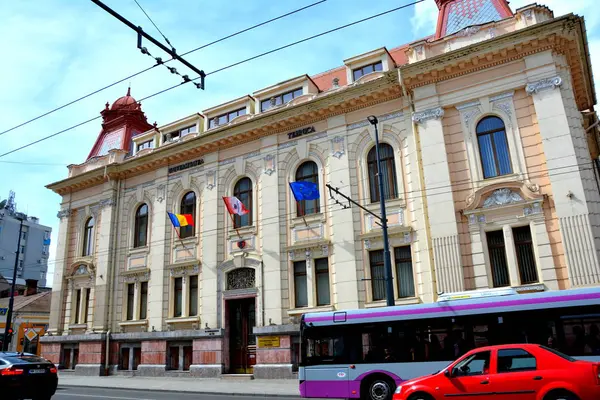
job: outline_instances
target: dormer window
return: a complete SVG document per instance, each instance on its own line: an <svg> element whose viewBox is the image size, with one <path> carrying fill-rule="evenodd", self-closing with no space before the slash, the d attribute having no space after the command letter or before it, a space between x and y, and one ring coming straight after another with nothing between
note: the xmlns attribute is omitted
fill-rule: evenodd
<svg viewBox="0 0 600 400"><path fill-rule="evenodd" d="M163 143L170 142L174 142L190 134L195 133L197 132L197 128L196 125L192 125L167 134L163 135Z"/></svg>
<svg viewBox="0 0 600 400"><path fill-rule="evenodd" d="M375 63L367 65L364 66L359 68L353 69L353 80L356 81L362 77L363 76L373 72L382 71L383 69L383 63L380 61Z"/></svg>
<svg viewBox="0 0 600 400"><path fill-rule="evenodd" d="M303 94L303 88L298 88L293 90L277 95L265 100L261 100L261 112L266 111L274 107L282 105L287 103Z"/></svg>
<svg viewBox="0 0 600 400"><path fill-rule="evenodd" d="M209 129L219 126L224 125L230 122L234 119L239 116L246 115L246 106L237 110L227 113L220 115L209 120Z"/></svg>
<svg viewBox="0 0 600 400"><path fill-rule="evenodd" d="M153 140L150 140L137 144L137 152L138 152L145 149L152 148L153 148Z"/></svg>

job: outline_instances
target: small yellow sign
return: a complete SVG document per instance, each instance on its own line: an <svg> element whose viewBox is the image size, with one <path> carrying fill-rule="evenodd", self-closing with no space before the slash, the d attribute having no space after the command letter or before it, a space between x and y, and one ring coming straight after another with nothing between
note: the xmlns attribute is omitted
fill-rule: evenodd
<svg viewBox="0 0 600 400"><path fill-rule="evenodd" d="M276 348L280 347L280 337L278 336L268 336L264 337L258 337L258 347L261 348Z"/></svg>
<svg viewBox="0 0 600 400"><path fill-rule="evenodd" d="M30 330L29 328L25 334L25 335L29 341L33 341L37 336L38 335L36 331L34 329L30 328Z"/></svg>

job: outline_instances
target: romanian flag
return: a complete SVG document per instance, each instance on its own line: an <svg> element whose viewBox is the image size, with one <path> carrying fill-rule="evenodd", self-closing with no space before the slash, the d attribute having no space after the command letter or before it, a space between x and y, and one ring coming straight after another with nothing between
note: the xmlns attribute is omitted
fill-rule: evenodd
<svg viewBox="0 0 600 400"><path fill-rule="evenodd" d="M175 228L180 227L190 226L194 226L193 214L177 214L169 213L169 212L167 213L172 223Z"/></svg>

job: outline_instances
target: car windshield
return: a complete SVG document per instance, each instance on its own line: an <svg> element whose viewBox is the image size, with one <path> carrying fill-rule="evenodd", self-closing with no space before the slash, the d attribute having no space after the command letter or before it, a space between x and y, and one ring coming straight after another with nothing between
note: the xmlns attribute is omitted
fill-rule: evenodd
<svg viewBox="0 0 600 400"><path fill-rule="evenodd" d="M540 347L547 351L548 351L566 360L571 362L575 362L577 360L569 356L551 348L545 347L547 346L540 345Z"/></svg>

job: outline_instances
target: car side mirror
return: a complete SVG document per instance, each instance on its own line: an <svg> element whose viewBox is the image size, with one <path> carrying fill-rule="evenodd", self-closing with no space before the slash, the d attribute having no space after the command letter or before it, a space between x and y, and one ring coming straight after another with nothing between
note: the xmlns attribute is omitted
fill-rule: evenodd
<svg viewBox="0 0 600 400"><path fill-rule="evenodd" d="M444 370L444 374L443 372L444 376L445 376L449 378L451 377L451 374L449 369Z"/></svg>

